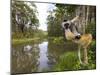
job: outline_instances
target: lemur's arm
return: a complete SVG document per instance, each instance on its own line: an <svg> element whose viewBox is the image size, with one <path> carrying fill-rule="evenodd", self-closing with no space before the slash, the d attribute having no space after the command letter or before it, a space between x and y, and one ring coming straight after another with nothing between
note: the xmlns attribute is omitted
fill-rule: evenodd
<svg viewBox="0 0 100 75"><path fill-rule="evenodd" d="M77 21L82 17L82 13L80 13L80 14L73 18L71 21L73 24L76 20Z"/></svg>
<svg viewBox="0 0 100 75"><path fill-rule="evenodd" d="M79 19L79 16L77 16L70 21L73 23Z"/></svg>

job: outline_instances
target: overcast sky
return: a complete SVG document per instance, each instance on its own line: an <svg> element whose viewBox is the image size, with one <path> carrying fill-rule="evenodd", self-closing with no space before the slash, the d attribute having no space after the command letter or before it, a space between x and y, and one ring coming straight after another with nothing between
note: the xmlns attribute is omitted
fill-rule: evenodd
<svg viewBox="0 0 100 75"><path fill-rule="evenodd" d="M39 29L43 29L41 30L47 31L47 26L46 22L48 21L46 21L48 14L48 12L47 11L55 9L55 8L54 4L42 3L35 3L37 7L38 14L37 18L38 16L39 22L40 24Z"/></svg>

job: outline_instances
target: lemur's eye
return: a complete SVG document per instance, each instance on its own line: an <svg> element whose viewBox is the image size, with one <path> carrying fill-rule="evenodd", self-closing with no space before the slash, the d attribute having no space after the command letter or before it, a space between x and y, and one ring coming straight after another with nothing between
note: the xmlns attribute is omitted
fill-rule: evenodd
<svg viewBox="0 0 100 75"><path fill-rule="evenodd" d="M66 25L69 25L69 23L66 23Z"/></svg>
<svg viewBox="0 0 100 75"><path fill-rule="evenodd" d="M69 26L69 23L64 24L67 26Z"/></svg>

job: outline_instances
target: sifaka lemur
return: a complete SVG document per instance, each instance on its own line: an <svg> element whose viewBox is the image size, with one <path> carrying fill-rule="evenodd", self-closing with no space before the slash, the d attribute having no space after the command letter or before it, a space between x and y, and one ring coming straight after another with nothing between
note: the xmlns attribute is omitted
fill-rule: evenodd
<svg viewBox="0 0 100 75"><path fill-rule="evenodd" d="M87 49L90 44L92 41L92 36L89 32L89 34L80 34L77 29L77 28L74 23L75 21L79 20L79 16L77 16L71 20L67 20L69 21L65 20L63 21L62 24L62 28L63 28L65 32L64 31L66 39L69 40L70 40L75 43L78 44L78 54L79 60L81 64L88 64L88 53ZM83 63L81 60L81 55L80 48L83 48Z"/></svg>

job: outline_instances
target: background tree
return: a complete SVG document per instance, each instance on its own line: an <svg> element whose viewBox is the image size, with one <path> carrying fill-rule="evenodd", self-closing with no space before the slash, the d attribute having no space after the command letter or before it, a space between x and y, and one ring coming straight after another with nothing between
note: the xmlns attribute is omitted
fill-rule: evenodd
<svg viewBox="0 0 100 75"><path fill-rule="evenodd" d="M12 18L12 30L13 34L15 32L22 32L22 33L32 30L33 33L37 28L39 25L39 20L38 20L36 15L39 13L37 12L35 4L32 2L17 1L14 1L12 0L12 7L11 8L12 12L12 16L11 14Z"/></svg>

